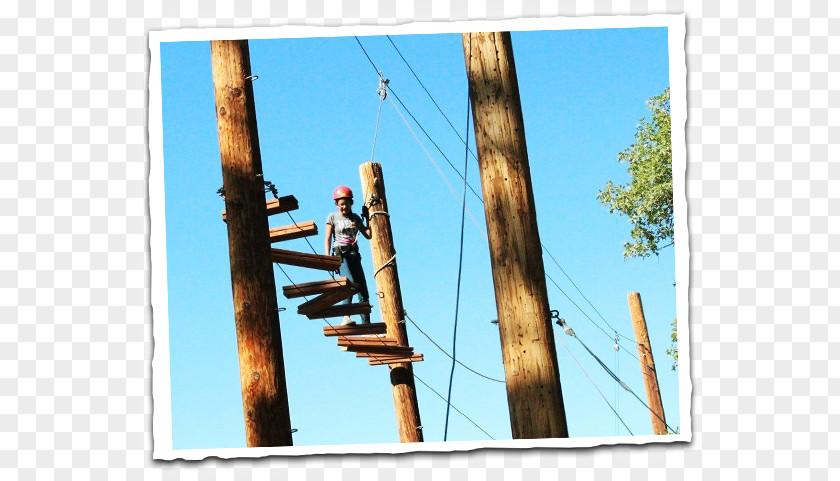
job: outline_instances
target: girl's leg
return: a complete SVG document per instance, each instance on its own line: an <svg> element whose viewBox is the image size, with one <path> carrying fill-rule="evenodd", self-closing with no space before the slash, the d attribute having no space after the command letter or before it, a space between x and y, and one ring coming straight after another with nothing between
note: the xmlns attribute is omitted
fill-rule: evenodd
<svg viewBox="0 0 840 481"><path fill-rule="evenodd" d="M348 259L345 255L341 255L342 261L339 267L339 275L347 278L351 282L355 282L354 280L353 273L349 265ZM340 302L340 304L348 304L351 302L352 296Z"/></svg>
<svg viewBox="0 0 840 481"><path fill-rule="evenodd" d="M359 285L359 289L358 294L360 302L369 302L369 294L363 269L362 267L360 255L357 253L346 257L347 262L346 262L352 281ZM364 323L370 322L370 318L369 314L364 314L361 316Z"/></svg>

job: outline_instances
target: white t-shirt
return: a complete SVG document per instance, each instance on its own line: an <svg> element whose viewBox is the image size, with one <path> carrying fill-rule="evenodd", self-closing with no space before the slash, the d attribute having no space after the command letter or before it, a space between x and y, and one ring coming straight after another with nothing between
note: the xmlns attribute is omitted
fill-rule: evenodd
<svg viewBox="0 0 840 481"><path fill-rule="evenodd" d="M359 215L355 213L351 213L349 217L343 215L339 212L331 212L326 219L326 224L333 226L333 247L344 245L352 245L356 244L356 240L358 233L358 229L357 225L363 225L363 221Z"/></svg>

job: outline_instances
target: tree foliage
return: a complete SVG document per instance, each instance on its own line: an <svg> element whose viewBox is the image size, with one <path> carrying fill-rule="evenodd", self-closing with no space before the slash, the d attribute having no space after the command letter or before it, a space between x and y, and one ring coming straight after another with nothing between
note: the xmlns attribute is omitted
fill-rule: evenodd
<svg viewBox="0 0 840 481"><path fill-rule="evenodd" d="M637 125L634 143L618 155L618 161L627 164L631 181L624 185L617 185L608 180L604 190L599 192L598 199L613 213L617 212L628 217L632 226L631 233L632 242L624 242L624 257L645 257L659 254L660 250L673 244L674 231L670 99L670 89L666 88L663 93L646 101L651 114L650 122L642 118ZM672 369L676 370L678 362L677 331L677 318L672 320L671 344L666 352L672 360Z"/></svg>
<svg viewBox="0 0 840 481"><path fill-rule="evenodd" d="M671 342L670 347L665 351L672 359L672 364L671 369L676 370L678 363L678 347L677 343L678 339L677 330L677 318L672 319Z"/></svg>
<svg viewBox="0 0 840 481"><path fill-rule="evenodd" d="M627 185L616 185L610 180L598 195L600 202L609 208L610 213L618 212L628 217L632 226L631 234L632 242L625 242L624 257L648 257L652 254L657 256L661 249L673 244L674 223L673 218L672 158L671 145L670 91L667 87L663 93L648 100L646 105L651 112L651 120L641 119L638 124L635 135L635 143L618 155L618 161L627 164L631 180Z"/></svg>

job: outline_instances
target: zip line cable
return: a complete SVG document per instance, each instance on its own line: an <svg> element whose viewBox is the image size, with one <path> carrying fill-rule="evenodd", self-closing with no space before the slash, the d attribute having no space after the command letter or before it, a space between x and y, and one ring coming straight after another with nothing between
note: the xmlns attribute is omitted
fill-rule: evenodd
<svg viewBox="0 0 840 481"><path fill-rule="evenodd" d="M409 115L426 137L435 147L441 155L455 172L463 179L465 178L449 159L436 142L432 138L400 98L396 91L390 86L386 88L400 104L406 112ZM364 54L377 73L379 72L375 64L371 59L359 40L358 37L354 37L362 50ZM481 200L481 196L467 183L468 187L479 200ZM463 140L459 135L459 139ZM448 120L449 119L444 116Z"/></svg>
<svg viewBox="0 0 840 481"><path fill-rule="evenodd" d="M416 134L407 120L393 101L392 105L414 138L418 143L430 161L438 172L457 202L458 196L449 180L440 168L437 163ZM469 216L472 222L486 238L486 234L477 221L470 210L466 207L466 212Z"/></svg>
<svg viewBox="0 0 840 481"><path fill-rule="evenodd" d="M405 313L406 317L415 327L422 334L431 342L442 352L449 358L454 360L454 357L445 350L417 325L413 319L411 319L409 315ZM456 360L454 361L459 364L466 369L479 376L489 380L501 383L505 383L505 381L488 376L474 370L460 361Z"/></svg>
<svg viewBox="0 0 840 481"><path fill-rule="evenodd" d="M470 418L465 414L454 406L451 406L453 410L459 413L480 430L492 440L496 439ZM421 379L414 373L414 378L419 381L425 386L433 392L440 398L445 401L448 402L443 396Z"/></svg>
<svg viewBox="0 0 840 481"><path fill-rule="evenodd" d="M591 377L571 351L563 340L561 335L560 341L563 346L566 350L569 355L574 361L600 395L605 402L615 414L630 434L630 435L634 435L619 414L613 407L606 398L603 393Z"/></svg>
<svg viewBox="0 0 840 481"><path fill-rule="evenodd" d="M447 397L447 405L446 418L444 432L444 441L447 440L449 413L450 402L456 362L456 342L458 318L460 298L461 280L463 263L464 231L466 207L466 199L467 185L466 176L469 157L468 152L465 152L464 167L464 180L462 200L460 236L460 245L458 271L456 294L456 302L453 328L452 361L449 382L449 391ZM468 94L467 99L467 123L466 127L467 137L469 132L470 108L470 100Z"/></svg>
<svg viewBox="0 0 840 481"><path fill-rule="evenodd" d="M630 393L644 406L657 418L661 420L668 430L675 434L676 431L670 427L660 415L652 410L648 404L646 403L623 381L588 347L566 323L564 319L557 322L562 326L565 333L570 336L576 339L589 353L598 363L622 388Z"/></svg>

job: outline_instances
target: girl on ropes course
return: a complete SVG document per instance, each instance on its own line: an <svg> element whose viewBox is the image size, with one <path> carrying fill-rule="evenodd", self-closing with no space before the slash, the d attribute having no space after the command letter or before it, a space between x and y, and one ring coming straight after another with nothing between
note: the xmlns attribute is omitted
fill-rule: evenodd
<svg viewBox="0 0 840 481"><path fill-rule="evenodd" d="M370 222L364 208L361 216L352 212L353 194L350 188L346 186L338 186L333 193L333 198L338 210L330 213L326 220L325 255L333 255L340 256L342 261L338 273L359 286L358 294L360 303L367 303L369 295L356 238L360 232L367 239L371 238ZM357 324L346 314L343 319L342 325L353 325ZM361 314L363 324L370 323L370 314ZM349 304L353 296L342 303ZM367 223L365 225L362 216Z"/></svg>

